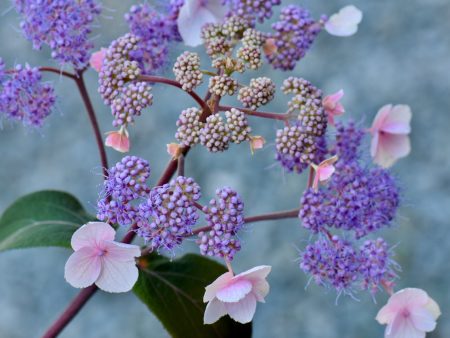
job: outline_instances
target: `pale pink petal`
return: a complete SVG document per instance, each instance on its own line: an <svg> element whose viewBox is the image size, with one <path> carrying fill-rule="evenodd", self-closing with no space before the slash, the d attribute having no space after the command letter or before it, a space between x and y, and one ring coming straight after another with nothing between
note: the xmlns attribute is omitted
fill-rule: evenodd
<svg viewBox="0 0 450 338"><path fill-rule="evenodd" d="M441 311L438 304L431 298L430 297L425 307L434 317L436 319L441 315Z"/></svg>
<svg viewBox="0 0 450 338"><path fill-rule="evenodd" d="M383 167L390 167L397 160L408 155L411 149L409 137L406 135L380 134L379 137L378 146L374 160L378 164Z"/></svg>
<svg viewBox="0 0 450 338"><path fill-rule="evenodd" d="M90 58L90 65L95 71L100 72L106 53L106 48L102 48L98 51L93 53Z"/></svg>
<svg viewBox="0 0 450 338"><path fill-rule="evenodd" d="M270 56L277 52L278 48L276 44L276 43L275 39L271 38L267 38L263 45L263 49L264 53L268 56Z"/></svg>
<svg viewBox="0 0 450 338"><path fill-rule="evenodd" d="M329 19L325 24L325 30L332 35L339 36L351 36L357 32L358 26L362 19L362 13L359 9L352 5L350 5L343 8L337 13L332 15Z"/></svg>
<svg viewBox="0 0 450 338"><path fill-rule="evenodd" d="M329 179L335 171L335 167L332 165L327 165L323 166L319 166L317 176L318 176L320 181L325 181Z"/></svg>
<svg viewBox="0 0 450 338"><path fill-rule="evenodd" d="M97 248L101 247L103 241L109 241L114 239L115 235L115 230L109 224L102 222L89 222L81 227L73 233L71 240L71 244L72 248L76 251L84 247L93 247Z"/></svg>
<svg viewBox="0 0 450 338"><path fill-rule="evenodd" d="M223 10L219 9L218 4L220 1L216 0L207 2L205 7L203 1L195 0L187 0L183 6L181 7L177 21L178 29L182 38L186 45L194 47L202 44L201 34L201 30L204 25L208 23L218 23L222 21L224 17Z"/></svg>
<svg viewBox="0 0 450 338"><path fill-rule="evenodd" d="M385 120L390 113L392 109L392 105L388 104L380 108L377 113L375 117L371 127L370 130L373 134L379 131L383 125Z"/></svg>
<svg viewBox="0 0 450 338"><path fill-rule="evenodd" d="M428 332L429 332L433 331L436 327L436 323L435 318L434 318L432 313L430 312L425 308L420 308L416 307L412 309L410 309L410 319L415 328L421 331Z"/></svg>
<svg viewBox="0 0 450 338"><path fill-rule="evenodd" d="M112 132L109 132L107 137L105 141L105 145L109 147L111 147L115 150L123 153L128 152L130 148L130 144L128 136L126 132L116 131Z"/></svg>
<svg viewBox="0 0 450 338"><path fill-rule="evenodd" d="M425 338L425 333L415 328L413 324L409 318L405 318L399 313L394 320L394 322L386 328L385 338Z"/></svg>
<svg viewBox="0 0 450 338"><path fill-rule="evenodd" d="M229 315L234 320L243 324L251 322L253 318L254 314L256 310L256 300L255 296L250 292L247 296L238 302L232 303L224 303L224 304Z"/></svg>
<svg viewBox="0 0 450 338"><path fill-rule="evenodd" d="M258 280L253 283L253 287L252 292L255 296L258 302L264 302L264 298L266 297L270 290L270 287L268 282L264 279L262 280Z"/></svg>
<svg viewBox="0 0 450 338"><path fill-rule="evenodd" d="M271 266L261 265L263 266L257 266L235 276L235 278L239 278L244 277L247 279L254 280L259 280L264 279L267 277L271 270Z"/></svg>
<svg viewBox="0 0 450 338"><path fill-rule="evenodd" d="M246 296L252 289L252 283L248 280L241 278L242 279L233 280L229 282L226 286L222 288L217 291L216 296L220 301L225 302L236 302L240 300Z"/></svg>
<svg viewBox="0 0 450 338"><path fill-rule="evenodd" d="M371 155L374 158L376 156L379 145L379 134L380 133L376 132L372 134L371 145L370 151Z"/></svg>
<svg viewBox="0 0 450 338"><path fill-rule="evenodd" d="M261 149L262 149L266 141L265 140L262 136L252 136L250 140L250 146L252 154L254 153L254 150Z"/></svg>
<svg viewBox="0 0 450 338"><path fill-rule="evenodd" d="M392 108L385 118L382 125L379 129L386 132L398 134L406 134L410 133L411 129L410 124L412 116L411 110L408 105L396 105L392 107Z"/></svg>
<svg viewBox="0 0 450 338"><path fill-rule="evenodd" d="M227 285L229 281L233 278L233 274L230 272L226 272L220 276L212 283L205 288L205 293L203 298L203 302L208 302L215 298L217 293L219 289Z"/></svg>
<svg viewBox="0 0 450 338"><path fill-rule="evenodd" d="M390 297L388 304L389 305L398 310L405 307L419 307L424 306L428 303L429 297L427 293L424 290L416 288L407 288L400 290Z"/></svg>
<svg viewBox="0 0 450 338"><path fill-rule="evenodd" d="M83 247L71 255L66 263L64 277L68 283L77 288L83 288L92 285L97 279L101 272L101 263L97 248L89 247Z"/></svg>
<svg viewBox="0 0 450 338"><path fill-rule="evenodd" d="M217 22L223 22L226 16L228 10L226 6L223 5L223 1L221 0L206 0L205 6L207 10L211 12L215 17Z"/></svg>
<svg viewBox="0 0 450 338"><path fill-rule="evenodd" d="M394 304L394 306L388 302L388 304L387 304L380 309L375 319L381 324L387 324L392 323L395 317L399 310Z"/></svg>
<svg viewBox="0 0 450 338"><path fill-rule="evenodd" d="M140 255L139 247L132 245L127 245L122 243L110 242L107 245L106 253L101 257L102 261L102 270L96 284L102 290L115 293L123 292L127 292L132 289L138 278L138 271L134 258Z"/></svg>
<svg viewBox="0 0 450 338"><path fill-rule="evenodd" d="M181 154L181 149L182 149L180 145L176 143L169 143L171 144L167 144L167 151L170 156L174 159L178 159Z"/></svg>
<svg viewBox="0 0 450 338"><path fill-rule="evenodd" d="M211 324L215 322L227 313L225 306L225 305L216 298L213 298L207 305L204 314L204 324Z"/></svg>

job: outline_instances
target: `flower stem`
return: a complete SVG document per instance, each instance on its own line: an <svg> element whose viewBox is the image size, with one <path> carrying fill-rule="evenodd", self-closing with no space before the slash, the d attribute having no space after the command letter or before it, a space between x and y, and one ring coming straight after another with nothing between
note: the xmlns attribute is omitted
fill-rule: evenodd
<svg viewBox="0 0 450 338"><path fill-rule="evenodd" d="M243 112L248 115L262 118L279 120L284 121L288 119L289 118L289 114L285 114L266 112L260 112L245 108L238 108L230 106L219 106L219 110L222 111L228 111L234 108Z"/></svg>
<svg viewBox="0 0 450 338"><path fill-rule="evenodd" d="M177 175L180 176L184 176L185 172L185 159L183 154L181 154L178 158L178 170Z"/></svg>
<svg viewBox="0 0 450 338"><path fill-rule="evenodd" d="M164 77L145 75L140 75L137 80L139 81L143 81L155 83L161 83L176 87L182 89L182 85L178 82ZM192 91L186 91L186 93L190 95L202 108L205 112L206 110L209 116L211 113L210 109L206 103L196 92Z"/></svg>
<svg viewBox="0 0 450 338"><path fill-rule="evenodd" d="M102 169L105 178L108 174L108 164L107 157L104 145L103 140L99 127L95 112L84 82L83 76L83 72L78 72L76 77L74 79L76 83L86 109L94 132L101 161Z"/></svg>
<svg viewBox="0 0 450 338"><path fill-rule="evenodd" d="M299 209L294 209L292 210L283 211L253 216L244 218L244 222L247 223L251 223L270 220L285 219L290 218L294 218L298 217ZM204 227L199 227L195 229L192 231L192 235L195 235L201 232L211 230L211 226L202 226Z"/></svg>

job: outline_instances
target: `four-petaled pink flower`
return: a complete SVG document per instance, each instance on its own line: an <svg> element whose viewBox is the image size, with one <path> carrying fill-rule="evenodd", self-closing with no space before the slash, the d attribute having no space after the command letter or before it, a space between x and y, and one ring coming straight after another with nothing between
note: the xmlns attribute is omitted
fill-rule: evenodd
<svg viewBox="0 0 450 338"><path fill-rule="evenodd" d="M323 106L327 114L328 118L328 123L334 126L335 122L334 117L342 115L345 111L344 107L343 106L340 102L340 101L344 95L344 91L342 89L337 92L333 94L326 96L323 100Z"/></svg>
<svg viewBox="0 0 450 338"><path fill-rule="evenodd" d="M258 266L235 276L231 272L227 272L220 276L211 284L207 286L203 301L208 303L204 315L204 324L211 324L226 314L236 321L242 323L247 323L251 321L254 315L256 308L256 301L264 302L264 297L269 293L269 285L266 279L271 270L271 266Z"/></svg>
<svg viewBox="0 0 450 338"><path fill-rule="evenodd" d="M312 186L315 191L318 192L319 182L325 182L330 179L330 178L335 171L334 163L338 160L338 156L336 155L323 161L318 165L312 163L311 165L313 168L315 172L315 174Z"/></svg>
<svg viewBox="0 0 450 338"><path fill-rule="evenodd" d="M194 47L202 44L201 34L201 30L204 25L208 23L219 23L223 21L225 17L227 9L222 4L222 0L185 0L183 6L181 7L177 21L178 29L183 40L186 45Z"/></svg>
<svg viewBox="0 0 450 338"><path fill-rule="evenodd" d="M101 289L108 292L125 292L130 291L136 282L138 277L138 270L136 266L135 257L139 257L141 254L140 248L135 245L126 244L113 241L115 236L115 231L109 224L101 222L89 222L78 229L73 235L71 241L71 246L75 252L70 256L65 266L65 278L68 283L77 288L83 288L91 285L94 283Z"/></svg>
<svg viewBox="0 0 450 338"><path fill-rule="evenodd" d="M106 48L101 48L99 51L95 52L91 55L89 63L90 63L90 65L95 71L100 72L100 71L102 67L104 58L105 58L106 52Z"/></svg>
<svg viewBox="0 0 450 338"><path fill-rule="evenodd" d="M121 129L118 131L112 131L107 133L107 136L105 141L105 145L112 148L117 151L124 153L129 151L130 145L129 137L128 133L126 129Z"/></svg>
<svg viewBox="0 0 450 338"><path fill-rule="evenodd" d="M407 288L397 292L390 297L387 304L378 312L376 319L380 324L387 324L385 332L385 338L424 338L427 332L433 331L436 326L436 320L441 314L438 304L423 290L415 288Z"/></svg>
<svg viewBox="0 0 450 338"><path fill-rule="evenodd" d="M369 131L372 135L371 150L371 154L374 159L374 162L384 167L389 167L398 159L407 156L410 151L410 142L408 134L411 132L410 123L412 114L409 106L405 105L384 105L378 112Z"/></svg>
<svg viewBox="0 0 450 338"><path fill-rule="evenodd" d="M344 6L338 13L333 14L325 24L325 30L331 35L343 37L350 36L356 33L358 29L358 25L362 20L363 15L359 9L352 5Z"/></svg>

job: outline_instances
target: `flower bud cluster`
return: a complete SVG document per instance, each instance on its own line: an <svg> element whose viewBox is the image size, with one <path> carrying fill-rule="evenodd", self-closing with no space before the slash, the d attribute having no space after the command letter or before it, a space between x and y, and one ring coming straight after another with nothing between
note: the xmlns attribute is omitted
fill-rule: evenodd
<svg viewBox="0 0 450 338"><path fill-rule="evenodd" d="M322 28L322 21L326 19L323 17L318 23L313 19L309 11L297 5L290 5L281 10L280 20L271 26L275 32L267 36L275 42L276 47L274 51L267 55L267 59L275 69L288 70L293 70L299 60L303 58L309 49Z"/></svg>
<svg viewBox="0 0 450 338"><path fill-rule="evenodd" d="M62 65L69 64L79 71L87 66L93 44L89 38L92 28L92 24L101 12L101 6L97 0L86 0L82 1L76 0L54 1L32 1L14 0L16 9L22 16L21 28L26 38L32 42L35 49L41 49L43 45L48 45L52 51L51 56Z"/></svg>
<svg viewBox="0 0 450 338"><path fill-rule="evenodd" d="M151 249L156 250L165 249L171 251L182 243L183 238L192 233L192 228L196 223L199 217L196 206L194 204L201 196L200 186L191 178L179 176L169 183L152 189L147 200L139 205L138 224L137 234L145 239Z"/></svg>
<svg viewBox="0 0 450 338"><path fill-rule="evenodd" d="M199 233L197 242L199 245L201 254L209 256L213 256L221 258L225 258L230 261L234 258L235 253L241 249L241 244L239 240L236 236L238 232L244 225L244 218L243 213L244 209L244 205L240 197L237 192L228 187L216 190L217 199L212 199L207 207L204 207L203 212L205 213L208 226L210 226L210 230Z"/></svg>
<svg viewBox="0 0 450 338"><path fill-rule="evenodd" d="M209 90L211 94L217 95L222 97L226 95L230 95L230 96L234 95L238 87L238 83L237 80L225 75L218 75L216 76L212 76L209 80Z"/></svg>
<svg viewBox="0 0 450 338"><path fill-rule="evenodd" d="M196 108L189 108L182 111L176 123L178 127L175 137L183 146L188 146L190 147L200 142L200 134L204 124L200 121L200 117L202 113L202 111Z"/></svg>
<svg viewBox="0 0 450 338"><path fill-rule="evenodd" d="M108 171L108 175L103 184L103 188L101 192L97 205L97 218L103 221L107 221L111 223L117 223L121 225L129 225L134 222L137 214L137 210L136 201L146 196L150 190L146 183L150 175L150 167L148 162L141 158L134 156L126 156Z"/></svg>
<svg viewBox="0 0 450 338"><path fill-rule="evenodd" d="M233 108L229 111L225 111L225 115L227 119L227 124L230 135L231 141L236 144L240 144L242 142L250 139L250 134L252 130L250 126L248 125L248 121L246 115L241 111L237 109Z"/></svg>
<svg viewBox="0 0 450 338"><path fill-rule="evenodd" d="M185 51L177 59L174 65L173 70L176 80L182 85L182 89L186 91L191 91L202 83L203 75L200 69L200 59L197 53Z"/></svg>
<svg viewBox="0 0 450 338"><path fill-rule="evenodd" d="M254 110L261 106L266 104L270 102L274 97L276 88L275 85L271 79L267 77L259 77L251 80L250 85L246 87L242 87L239 91L238 96L238 100L242 103L244 107L249 108Z"/></svg>
<svg viewBox="0 0 450 338"><path fill-rule="evenodd" d="M223 0L223 4L229 5L229 13L240 16L252 25L254 25L257 21L261 23L266 19L270 19L273 14L273 7L281 4L281 0Z"/></svg>
<svg viewBox="0 0 450 338"><path fill-rule="evenodd" d="M51 113L56 100L54 89L50 84L42 82L42 75L38 68L33 68L28 65L23 66L17 65L12 73L6 74L4 70L4 63L0 58L0 117L3 115L10 120L22 122L25 126L40 127L43 125L44 121Z"/></svg>
<svg viewBox="0 0 450 338"><path fill-rule="evenodd" d="M206 122L200 132L200 140L201 144L207 148L211 152L221 152L227 150L229 146L230 139L228 126L227 125L219 114L214 114L207 117Z"/></svg>

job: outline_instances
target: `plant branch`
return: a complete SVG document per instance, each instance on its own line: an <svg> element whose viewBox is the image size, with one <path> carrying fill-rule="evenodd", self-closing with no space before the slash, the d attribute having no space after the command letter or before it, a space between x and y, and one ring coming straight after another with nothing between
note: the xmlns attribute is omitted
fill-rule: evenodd
<svg viewBox="0 0 450 338"><path fill-rule="evenodd" d="M73 80L76 80L77 76L74 74L69 72L63 71L59 69L52 67L38 67L39 71L44 72L49 72L58 74L69 78ZM4 72L7 74L12 74L16 72L16 69L9 69Z"/></svg>
<svg viewBox="0 0 450 338"><path fill-rule="evenodd" d="M244 222L247 223L251 223L270 220L285 219L290 218L294 218L298 217L299 209L295 209L291 210L283 211L253 216L252 216L244 218ZM211 230L211 226L203 226L205 227L200 227L193 230L192 235L194 235L204 231L208 231Z"/></svg>
<svg viewBox="0 0 450 338"><path fill-rule="evenodd" d="M140 75L137 80L139 81L143 81L155 83L161 83L176 87L180 89L182 89L182 85L178 82L164 77L145 75ZM188 94L201 106L203 110L207 112L208 115L212 114L210 109L206 103L196 92L192 91L184 91Z"/></svg>
<svg viewBox="0 0 450 338"><path fill-rule="evenodd" d="M103 139L99 127L95 112L84 82L83 73L79 72L77 77L74 78L86 109L94 132L101 161L102 169L105 178L108 174L108 164L106 152L103 142Z"/></svg>
<svg viewBox="0 0 450 338"><path fill-rule="evenodd" d="M285 114L266 112L260 112L245 108L240 108L229 106L219 106L219 110L222 111L228 111L232 109L236 109L241 111L248 115L262 118L279 120L284 121L288 119L290 115L285 113Z"/></svg>

